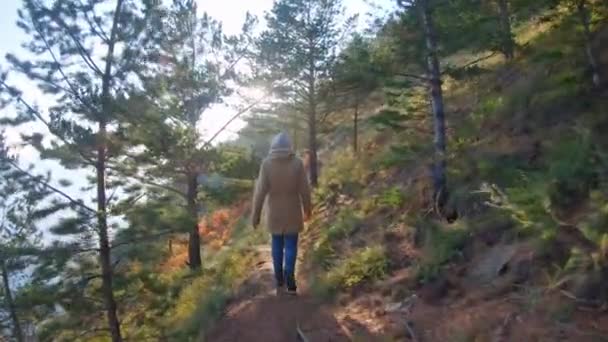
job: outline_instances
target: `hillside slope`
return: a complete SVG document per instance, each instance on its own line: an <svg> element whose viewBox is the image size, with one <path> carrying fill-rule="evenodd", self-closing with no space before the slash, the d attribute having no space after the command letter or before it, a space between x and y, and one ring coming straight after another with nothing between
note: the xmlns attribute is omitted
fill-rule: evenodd
<svg viewBox="0 0 608 342"><path fill-rule="evenodd" d="M355 320L379 336L388 336L398 340L447 341L557 341L591 341L608 340L608 316L605 312L608 287L606 217L606 162L604 158L607 93L592 88L576 43L576 30L559 20L542 24L535 21L522 28L517 42L525 47L514 62L506 64L497 56L478 64L485 72L478 76L447 80L445 86L449 125L449 180L452 196L451 205L459 215L453 223L435 219L430 198L431 185L427 173L430 157L423 141L431 141L430 135L419 132L382 131L369 139L363 152L354 158L346 149L334 151L317 194L317 216L309 231L308 272L314 292L335 304L334 313L339 320ZM604 67L608 61L608 30L600 30L596 37L595 48ZM464 54L453 59L475 59Z"/></svg>
<svg viewBox="0 0 608 342"><path fill-rule="evenodd" d="M431 123L424 117L410 123L414 130L376 129L370 122L362 123L362 150L354 156L348 145L348 126L340 126L336 133L327 135L329 148L322 153L321 183L315 194L316 214L303 236L299 280L306 284L303 297L294 302L271 296L269 278L258 275L270 270L254 269L252 281L265 283L253 295L237 296L208 340L217 341L246 336L265 336L264 341L282 341L295 336L299 322L297 314L313 316L302 333L311 341L357 340L366 341L608 341L608 315L605 310L608 291L608 214L607 161L605 157L608 98L606 92L591 87L581 52L576 47L576 31L562 19L541 23L535 20L519 29L518 44L523 47L515 60L507 64L497 55L477 64L484 72L459 79L448 78L444 84L449 122L449 183L453 213L449 222L436 217L428 200L432 191L428 174L430 133L423 128ZM608 62L608 29L598 31L594 47L604 69ZM456 61L475 60L477 56L465 53L451 57ZM369 103L363 116L373 117L377 106ZM411 99L425 105L424 92Z"/></svg>

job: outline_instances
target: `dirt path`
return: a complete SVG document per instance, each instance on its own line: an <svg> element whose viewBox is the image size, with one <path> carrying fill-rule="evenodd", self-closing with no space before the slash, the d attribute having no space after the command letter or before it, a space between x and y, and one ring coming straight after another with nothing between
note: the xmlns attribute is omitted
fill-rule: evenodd
<svg viewBox="0 0 608 342"><path fill-rule="evenodd" d="M274 291L270 250L266 247L259 247L260 261L250 277L244 283L236 297L228 307L224 316L206 337L205 341L221 342L236 341L257 341L272 342L301 341L297 335L297 326L302 331L307 341L326 342L352 341L350 330L342 325L333 315L330 307L319 305L308 293L304 287L298 297L276 296Z"/></svg>

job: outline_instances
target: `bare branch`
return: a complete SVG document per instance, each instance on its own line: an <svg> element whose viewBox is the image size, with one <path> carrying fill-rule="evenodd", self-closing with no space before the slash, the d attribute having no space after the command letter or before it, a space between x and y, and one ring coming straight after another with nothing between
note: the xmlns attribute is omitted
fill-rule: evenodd
<svg viewBox="0 0 608 342"><path fill-rule="evenodd" d="M183 231L175 230L176 229L171 229L152 234L142 236L134 237L130 239L116 243L112 244L111 249L116 248L122 246L149 240L153 240L162 236L167 235L179 233L183 233Z"/></svg>
<svg viewBox="0 0 608 342"><path fill-rule="evenodd" d="M106 200L106 205L110 203L114 198L117 192L118 188L114 188L112 192L108 198Z"/></svg>
<svg viewBox="0 0 608 342"><path fill-rule="evenodd" d="M101 27L98 22L93 19L90 18L88 12L84 11L86 21L87 21L92 32L96 35L105 43L109 43L110 39ZM85 5L81 0L80 2L81 6L85 6ZM94 10L93 12L93 16L95 16Z"/></svg>
<svg viewBox="0 0 608 342"><path fill-rule="evenodd" d="M490 54L479 58L472 61L462 66L458 67L459 68L466 68L476 64L483 61L491 58L498 54L498 52L494 52Z"/></svg>
<svg viewBox="0 0 608 342"><path fill-rule="evenodd" d="M185 198L187 196L183 192L179 190L168 185L157 183L153 181L147 180L145 178L141 177L134 177L136 180L144 184L166 190L174 193L180 195L180 196Z"/></svg>
<svg viewBox="0 0 608 342"><path fill-rule="evenodd" d="M256 100L238 112L229 119L211 138L203 144L203 148L208 147L209 147L214 140L235 120L243 114L247 112L260 103L270 96L266 95Z"/></svg>
<svg viewBox="0 0 608 342"><path fill-rule="evenodd" d="M416 334L411 326L410 322L409 321L405 323L405 327L410 337L413 342L417 342L419 341Z"/></svg>
<svg viewBox="0 0 608 342"><path fill-rule="evenodd" d="M227 68L219 78L221 80L225 79L229 72L231 72L241 60L245 57L246 53L244 52L244 53L238 56ZM251 44L251 42L248 42L246 46L244 47L244 51L247 51L247 50Z"/></svg>
<svg viewBox="0 0 608 342"><path fill-rule="evenodd" d="M168 185L157 183L146 178L145 177L132 174L130 174L129 177L143 184L166 190L174 193L180 195L180 197L186 197L186 194L179 190ZM123 173L126 172L125 169L108 164L106 167L107 169Z"/></svg>
<svg viewBox="0 0 608 342"><path fill-rule="evenodd" d="M62 27L76 45L79 53L85 63L94 72L100 76L103 76L103 73L93 60L89 53L79 40L70 29L66 23L59 17L53 14L53 12L47 10L48 14Z"/></svg>
<svg viewBox="0 0 608 342"><path fill-rule="evenodd" d="M428 82L431 80L429 77L414 74L404 73L398 73L395 75L410 78L412 78L423 81Z"/></svg>

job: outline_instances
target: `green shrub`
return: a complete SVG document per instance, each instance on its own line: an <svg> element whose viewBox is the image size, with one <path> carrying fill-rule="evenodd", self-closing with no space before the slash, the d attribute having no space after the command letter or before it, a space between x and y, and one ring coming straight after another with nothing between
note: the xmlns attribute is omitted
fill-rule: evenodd
<svg viewBox="0 0 608 342"><path fill-rule="evenodd" d="M365 159L355 156L351 153L344 152L340 154L335 154L331 164L326 165L323 169L319 187L324 188L328 188L333 185L337 185L341 189L348 188L347 191L357 191L362 189L365 179L369 173L369 169L365 163Z"/></svg>
<svg viewBox="0 0 608 342"><path fill-rule="evenodd" d="M476 128L480 128L483 121L497 114L502 108L504 104L504 98L498 94L493 96L489 96L482 100L481 101L475 110L471 115L471 118Z"/></svg>
<svg viewBox="0 0 608 342"><path fill-rule="evenodd" d="M397 209L402 207L405 201L405 196L400 187L394 186L384 191L380 196L378 200L381 205L393 209Z"/></svg>
<svg viewBox="0 0 608 342"><path fill-rule="evenodd" d="M215 320L219 318L228 299L232 294L235 287L246 274L251 265L254 253L249 247L258 238L258 234L252 234L233 243L231 247L211 256L207 261L203 270L199 273L194 274L188 285L184 286L181 291L177 290L174 305L166 314L166 320L164 324L172 333L175 340L186 341L196 340L200 331L209 328ZM181 282L186 281L182 278Z"/></svg>
<svg viewBox="0 0 608 342"><path fill-rule="evenodd" d="M225 183L220 186L213 187L209 186L203 186L204 196L203 200L206 202L210 202L216 205L223 206L227 206L234 203L243 196L252 192L253 190L254 182L250 180L224 180Z"/></svg>
<svg viewBox="0 0 608 342"><path fill-rule="evenodd" d="M424 228L425 240L423 248L423 254L417 265L416 275L418 280L423 283L427 282L436 278L441 272L443 266L448 262L461 255L461 252L465 245L470 235L468 231L463 227L456 227L448 229L439 227L432 223L427 223Z"/></svg>
<svg viewBox="0 0 608 342"><path fill-rule="evenodd" d="M405 164L409 162L412 162L419 158L422 151L424 151L424 145L420 144L418 140L410 141L396 145L392 145L383 153L378 157L379 159L377 164L382 168L386 168Z"/></svg>
<svg viewBox="0 0 608 342"><path fill-rule="evenodd" d="M388 260L383 248L379 246L373 246L358 250L348 257L343 259L317 280L313 287L313 291L319 296L327 298L336 293L338 290L351 288L366 281L372 281L380 279L384 277L387 270Z"/></svg>
<svg viewBox="0 0 608 342"><path fill-rule="evenodd" d="M356 215L353 210L347 208L342 210L338 214L334 224L329 227L327 231L327 235L330 242L347 237L353 233L359 225L362 219Z"/></svg>
<svg viewBox="0 0 608 342"><path fill-rule="evenodd" d="M173 317L169 326L178 328L173 330L172 337L176 340L194 341L201 330L206 330L220 317L230 295L230 289L221 285L217 286L204 282L192 285L184 295L180 297L180 304ZM190 298L185 299L186 296Z"/></svg>
<svg viewBox="0 0 608 342"><path fill-rule="evenodd" d="M489 195L488 201L491 205L508 213L517 225L525 231L540 234L544 239L554 235L556 226L555 222L551 215L549 208L550 203L547 194L547 190L546 177L542 174L530 174L527 176L522 174L522 179L519 186L508 188L504 192L494 185L483 184L481 191Z"/></svg>
<svg viewBox="0 0 608 342"><path fill-rule="evenodd" d="M378 196L376 195L367 195L360 199L360 207L363 214L369 214L373 212L378 209L379 205L378 202Z"/></svg>
<svg viewBox="0 0 608 342"><path fill-rule="evenodd" d="M311 260L314 265L320 266L326 270L331 267L335 259L334 243L339 241L351 235L357 228L361 222L361 218L350 208L345 208L338 213L334 223L327 229L322 231L320 236L313 246L311 254Z"/></svg>
<svg viewBox="0 0 608 342"><path fill-rule="evenodd" d="M315 243L312 250L311 255L311 260L313 265L319 266L326 270L330 268L335 258L335 251L330 241L326 235L322 235Z"/></svg>
<svg viewBox="0 0 608 342"><path fill-rule="evenodd" d="M548 193L552 204L559 208L567 208L575 204L587 195L596 178L592 147L589 135L585 134L564 135L549 151L549 174L551 178L551 183L548 189Z"/></svg>

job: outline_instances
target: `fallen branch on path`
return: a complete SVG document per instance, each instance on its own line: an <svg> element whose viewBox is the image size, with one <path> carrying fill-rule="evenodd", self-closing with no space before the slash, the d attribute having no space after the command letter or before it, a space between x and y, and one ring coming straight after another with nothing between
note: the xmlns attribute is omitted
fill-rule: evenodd
<svg viewBox="0 0 608 342"><path fill-rule="evenodd" d="M296 329L297 333L297 337L298 341L303 342L309 342L309 341L306 337L302 330L300 328L299 324L297 324Z"/></svg>
<svg viewBox="0 0 608 342"><path fill-rule="evenodd" d="M410 321L406 321L405 323L405 327L412 341L417 342L419 341L414 331Z"/></svg>

